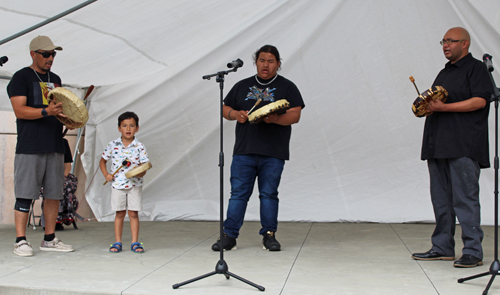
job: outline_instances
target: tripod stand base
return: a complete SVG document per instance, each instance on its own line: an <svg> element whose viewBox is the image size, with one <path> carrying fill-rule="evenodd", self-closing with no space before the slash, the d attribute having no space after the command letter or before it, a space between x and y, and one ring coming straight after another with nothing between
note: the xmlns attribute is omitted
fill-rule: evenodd
<svg viewBox="0 0 500 295"><path fill-rule="evenodd" d="M227 263L223 260L222 259L217 262L217 263L214 271L198 277L173 285L173 289L177 289L181 286L206 278L216 274L222 274L228 279L231 277L235 278L256 288L261 291L263 291L266 289L264 287L256 284L243 278L236 275L228 271L228 267Z"/></svg>
<svg viewBox="0 0 500 295"><path fill-rule="evenodd" d="M487 272L482 273L468 277L464 278L458 279L458 283L462 283L466 281L470 280L489 275L491 274L492 276L489 281L485 289L482 294L485 295L487 294L495 278L499 273L500 275L500 262L496 259L490 266L490 270Z"/></svg>

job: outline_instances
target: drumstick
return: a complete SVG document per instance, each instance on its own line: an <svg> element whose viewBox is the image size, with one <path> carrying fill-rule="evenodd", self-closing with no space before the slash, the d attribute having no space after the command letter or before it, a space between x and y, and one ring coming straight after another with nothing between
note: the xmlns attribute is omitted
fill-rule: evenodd
<svg viewBox="0 0 500 295"><path fill-rule="evenodd" d="M83 100L85 103L85 101L93 90L94 89L94 85L90 85L87 91Z"/></svg>
<svg viewBox="0 0 500 295"><path fill-rule="evenodd" d="M113 178L115 174L121 169L125 166L128 167L132 164L131 163L129 160L125 160L121 163L123 164L112 174ZM108 181L105 181L103 184L103 185L107 184Z"/></svg>
<svg viewBox="0 0 500 295"><path fill-rule="evenodd" d="M409 78L411 82L412 82L415 87L415 88L417 92L419 96L420 94L420 93L415 83L415 78L414 80L413 76L410 76Z"/></svg>
<svg viewBox="0 0 500 295"><path fill-rule="evenodd" d="M247 114L248 116L258 104L261 104L259 103L263 100L260 98L259 98L254 105Z"/></svg>

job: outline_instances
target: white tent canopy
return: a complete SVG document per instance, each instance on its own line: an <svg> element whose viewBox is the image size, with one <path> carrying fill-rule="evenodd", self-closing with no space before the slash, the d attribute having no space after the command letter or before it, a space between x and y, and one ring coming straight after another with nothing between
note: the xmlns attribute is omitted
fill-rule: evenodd
<svg viewBox="0 0 500 295"><path fill-rule="evenodd" d="M103 175L97 170L101 153L108 142L118 137L117 116L126 110L135 111L140 117L139 140L146 145L153 167L145 176L143 220L217 220L219 216L219 86L214 80L203 80L201 76L224 70L227 62L240 58L246 63L241 69L226 76L224 94L238 81L256 73L251 56L261 45L270 44L277 46L283 59L280 74L295 82L302 94L306 105L300 122L292 127L291 160L286 163L280 187L280 221L339 221L408 222L433 220L426 163L420 160L420 147L424 120L413 117L410 107L417 94L408 77L413 75L421 91L430 86L438 72L446 62L438 42L449 28L459 26L467 28L472 38L471 52L479 60L485 52L500 59L500 2L491 0L319 1L254 0L136 1L100 0L45 26L0 46L0 54L10 58L0 70L0 75L8 76L31 62L27 49L31 38L45 34L65 49L56 56L53 71L61 76L64 83L76 87L98 86L89 104L90 119L86 127L84 162L89 190L85 196L97 218L103 221L114 220L109 201L110 187L102 185ZM44 2L0 0L0 17L6 25L0 27L3 37L8 37L84 1L55 0ZM493 169L484 169L481 176L481 193L483 224L493 224ZM225 204L229 196L229 170L234 140L234 122L224 121L225 182L224 191ZM247 211L246 220L259 220L258 196L254 193ZM0 93L0 110L12 110L6 92ZM491 156L493 160L494 107L490 118ZM0 79L0 85L4 90L8 81ZM500 77L495 70L494 77L500 84Z"/></svg>

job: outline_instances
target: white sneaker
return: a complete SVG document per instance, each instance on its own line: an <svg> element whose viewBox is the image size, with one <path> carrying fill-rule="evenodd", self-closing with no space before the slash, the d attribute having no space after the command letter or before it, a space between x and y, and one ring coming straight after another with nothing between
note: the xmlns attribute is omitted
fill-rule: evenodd
<svg viewBox="0 0 500 295"><path fill-rule="evenodd" d="M56 237L52 240L53 241L48 242L44 240L43 239L40 247L40 251L44 251L63 252L70 252L74 251L73 247L72 245L68 245L61 243L63 242Z"/></svg>
<svg viewBox="0 0 500 295"><path fill-rule="evenodd" d="M25 240L21 240L20 242L16 243L15 242L14 248L15 246L13 253L19 256L33 256L33 251L31 246L30 243Z"/></svg>

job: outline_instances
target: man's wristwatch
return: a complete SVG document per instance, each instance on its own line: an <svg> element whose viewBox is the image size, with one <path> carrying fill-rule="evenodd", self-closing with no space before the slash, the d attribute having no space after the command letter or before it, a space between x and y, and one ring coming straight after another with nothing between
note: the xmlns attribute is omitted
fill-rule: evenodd
<svg viewBox="0 0 500 295"><path fill-rule="evenodd" d="M43 117L47 117L48 115L47 111L46 111L44 107L41 112L41 113Z"/></svg>

